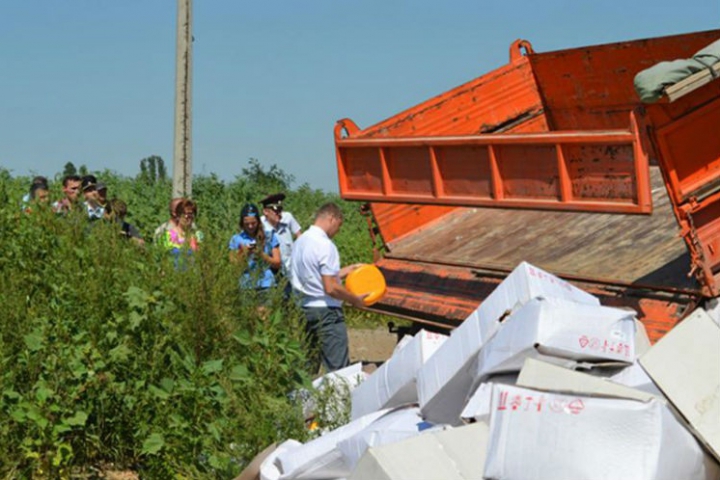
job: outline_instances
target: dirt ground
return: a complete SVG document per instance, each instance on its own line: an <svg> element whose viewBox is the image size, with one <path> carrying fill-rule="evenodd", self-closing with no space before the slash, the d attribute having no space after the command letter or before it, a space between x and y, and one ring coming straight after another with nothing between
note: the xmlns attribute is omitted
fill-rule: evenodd
<svg viewBox="0 0 720 480"><path fill-rule="evenodd" d="M395 333L390 333L386 327L375 329L348 329L348 333L350 354L350 359L352 363L360 361L367 363L381 363L387 360L392 354L394 348L397 343L397 337Z"/></svg>

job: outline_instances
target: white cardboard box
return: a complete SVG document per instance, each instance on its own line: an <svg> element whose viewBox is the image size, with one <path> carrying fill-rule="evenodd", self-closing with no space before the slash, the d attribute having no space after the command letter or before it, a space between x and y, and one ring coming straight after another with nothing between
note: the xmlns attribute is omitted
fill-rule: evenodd
<svg viewBox="0 0 720 480"><path fill-rule="evenodd" d="M417 375L417 392L419 404L424 418L433 423L440 424L461 425L460 415L473 380L473 373L472 368L474 360L483 343L480 331L478 318L471 316L451 332L450 336L422 366Z"/></svg>
<svg viewBox="0 0 720 480"><path fill-rule="evenodd" d="M505 313L518 308L533 298L540 296L552 296L590 305L599 305L598 299L563 280L523 261L479 306L461 325L451 332L450 338L441 346L433 357L425 363L418 374L418 398L422 413L430 422L457 425L462 424L460 416L473 385L475 374L475 365L476 357L481 347L496 330L500 324L499 320Z"/></svg>
<svg viewBox="0 0 720 480"><path fill-rule="evenodd" d="M480 423L458 427L438 432L425 433L400 442L369 448L358 463L349 480L475 480L482 479L488 431L487 425Z"/></svg>
<svg viewBox="0 0 720 480"><path fill-rule="evenodd" d="M631 479L636 480L706 480L715 478L717 472L693 437L677 420L667 406L655 399L641 401L558 394L504 385L494 385L493 400L484 478L495 480L543 480L574 479L597 480Z"/></svg>
<svg viewBox="0 0 720 480"><path fill-rule="evenodd" d="M430 422L438 424L461 425L460 415L474 379L472 367L476 356L482 344L477 326L477 322L473 320L467 320L453 331L450 336L428 361L422 366L417 375L417 393L420 407L424 418Z"/></svg>
<svg viewBox="0 0 720 480"><path fill-rule="evenodd" d="M720 328L703 309L697 309L687 318L677 325L640 358L640 364L683 416L697 436L708 448L718 461L720 461Z"/></svg>
<svg viewBox="0 0 720 480"><path fill-rule="evenodd" d="M352 399L351 418L355 419L377 410L396 407L408 403L418 403L418 398L416 382L418 371L422 366L449 337L445 335L420 330L413 338L397 351L352 392Z"/></svg>
<svg viewBox="0 0 720 480"><path fill-rule="evenodd" d="M481 304L471 317L478 316L480 324L481 337L487 339L492 335L499 325L498 321L507 313L513 312L530 300L539 297L553 297L590 305L601 305L598 298L547 272L526 262L521 262Z"/></svg>
<svg viewBox="0 0 720 480"><path fill-rule="evenodd" d="M334 479L347 476L350 472L342 454L337 447L337 443L354 435L388 412L384 410L367 415L329 432L300 446L280 452L275 458L275 464L281 472L280 480L301 479L310 480Z"/></svg>
<svg viewBox="0 0 720 480"><path fill-rule="evenodd" d="M570 366L577 362L620 362L631 364L635 358L635 328L634 312L596 305L588 305L557 298L533 298L505 320L492 338L484 345L477 359L474 383L478 384L490 375L520 371L526 358L538 358L549 362Z"/></svg>

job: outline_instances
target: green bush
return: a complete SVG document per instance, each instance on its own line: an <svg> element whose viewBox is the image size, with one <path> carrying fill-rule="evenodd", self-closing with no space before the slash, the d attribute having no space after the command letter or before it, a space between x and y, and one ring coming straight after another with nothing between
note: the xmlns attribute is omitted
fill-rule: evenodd
<svg viewBox="0 0 720 480"><path fill-rule="evenodd" d="M253 296L241 295L238 288L239 267L228 263L225 242L211 239L179 270L160 249L138 247L120 238L111 224L89 225L79 218L56 218L52 213L38 211L26 216L4 210L0 229L2 238L0 290L5 311L0 331L1 387L0 407L6 415L0 425L3 448L0 474L29 476L44 472L53 477L76 465L120 464L141 470L147 478L167 478L167 472L212 475L225 479L255 454L258 448L280 438L303 438L302 416L286 394L307 381L299 315L290 308L274 308L269 316L259 315Z"/></svg>
<svg viewBox="0 0 720 480"><path fill-rule="evenodd" d="M268 444L288 438L307 439L302 411L288 393L308 384L301 312L274 297L267 314L259 312L255 298L237 289L242 266L229 263L226 244L238 227L238 214L243 202L257 202L268 193L283 190L289 195L285 203L306 229L310 224L314 210L325 201L337 201L346 213L346 224L336 240L345 264L372 260L365 221L355 205L305 185L291 190L292 179L274 167L266 171L256 161L230 184L213 175L196 178L193 197L199 206L198 225L205 234L201 249L177 269L169 255L150 241L143 248L121 238L113 226L104 222L88 223L82 211L63 217L36 206L29 215L21 212L20 199L31 179L0 172L0 304L3 310L0 326L0 432L0 478L66 478L79 470L110 464L139 471L143 478L231 478ZM127 220L135 224L149 241L155 228L166 219L171 187L168 179L139 175L135 180L105 171L96 175L108 185L110 196L126 200L130 214ZM348 309L349 321L381 324L381 317ZM60 180L50 185L56 199L61 196Z"/></svg>

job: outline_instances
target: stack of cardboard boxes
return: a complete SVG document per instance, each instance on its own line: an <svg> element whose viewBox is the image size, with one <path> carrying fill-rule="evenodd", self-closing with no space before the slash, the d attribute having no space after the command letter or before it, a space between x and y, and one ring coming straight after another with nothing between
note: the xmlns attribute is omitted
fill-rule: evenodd
<svg viewBox="0 0 720 480"><path fill-rule="evenodd" d="M294 441L285 442L271 452L264 452L256 475L244 478L281 479L389 479L616 480L720 480L720 326L700 308L652 347L633 311L602 306L597 298L534 266L522 262L460 327L447 336L421 331L352 391L352 422L303 445Z"/></svg>

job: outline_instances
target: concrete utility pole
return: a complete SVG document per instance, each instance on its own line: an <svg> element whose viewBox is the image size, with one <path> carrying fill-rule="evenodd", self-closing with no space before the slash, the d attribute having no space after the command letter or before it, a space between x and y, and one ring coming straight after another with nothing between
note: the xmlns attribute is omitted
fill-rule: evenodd
<svg viewBox="0 0 720 480"><path fill-rule="evenodd" d="M173 197L190 197L192 193L192 0L178 0L176 58L175 120L174 137L173 187Z"/></svg>

